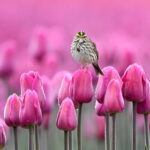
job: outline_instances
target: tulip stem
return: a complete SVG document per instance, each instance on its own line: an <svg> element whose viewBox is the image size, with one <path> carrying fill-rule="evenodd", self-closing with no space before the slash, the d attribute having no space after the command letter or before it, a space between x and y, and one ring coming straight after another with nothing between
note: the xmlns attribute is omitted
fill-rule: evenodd
<svg viewBox="0 0 150 150"><path fill-rule="evenodd" d="M144 114L145 126L145 142L147 146L147 149L149 150L149 125L148 114Z"/></svg>
<svg viewBox="0 0 150 150"><path fill-rule="evenodd" d="M14 135L14 149L17 150L18 150L18 138L17 131L17 127L13 127Z"/></svg>
<svg viewBox="0 0 150 150"><path fill-rule="evenodd" d="M109 113L106 113L105 118L106 122L105 129L105 150L110 150L110 143L109 130Z"/></svg>
<svg viewBox="0 0 150 150"><path fill-rule="evenodd" d="M38 128L36 124L34 128L35 130L35 149L38 150L39 150L39 139Z"/></svg>
<svg viewBox="0 0 150 150"><path fill-rule="evenodd" d="M29 129L29 148L27 149L32 150L34 149L33 142L34 144L33 140L33 137L34 129L35 128L31 127Z"/></svg>
<svg viewBox="0 0 150 150"><path fill-rule="evenodd" d="M135 102L133 102L133 138L132 136L133 140L132 138L133 143L132 147L133 145L133 150L136 150L136 109L137 103Z"/></svg>
<svg viewBox="0 0 150 150"><path fill-rule="evenodd" d="M64 150L68 150L68 131L64 131Z"/></svg>
<svg viewBox="0 0 150 150"><path fill-rule="evenodd" d="M77 138L78 146L78 150L81 150L82 149L82 145L81 132L81 125L82 111L82 105L84 104L80 103L79 106L78 118L78 122L77 133Z"/></svg>
<svg viewBox="0 0 150 150"><path fill-rule="evenodd" d="M116 115L115 112L112 116L112 150L116 150Z"/></svg>
<svg viewBox="0 0 150 150"><path fill-rule="evenodd" d="M69 131L69 150L72 150L72 131Z"/></svg>

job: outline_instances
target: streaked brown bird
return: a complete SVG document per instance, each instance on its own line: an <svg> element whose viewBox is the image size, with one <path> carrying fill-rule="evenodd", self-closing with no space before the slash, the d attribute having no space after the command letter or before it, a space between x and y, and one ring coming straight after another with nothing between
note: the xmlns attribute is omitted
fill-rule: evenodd
<svg viewBox="0 0 150 150"><path fill-rule="evenodd" d="M87 66L91 64L92 64L94 68L97 75L101 74L102 76L103 74L103 73L98 64L98 61L99 57L97 49L95 43L90 40L92 39L89 39L85 33L86 32L81 31L79 32L78 32L75 36L71 45L71 54L74 59L80 63L85 66Z"/></svg>

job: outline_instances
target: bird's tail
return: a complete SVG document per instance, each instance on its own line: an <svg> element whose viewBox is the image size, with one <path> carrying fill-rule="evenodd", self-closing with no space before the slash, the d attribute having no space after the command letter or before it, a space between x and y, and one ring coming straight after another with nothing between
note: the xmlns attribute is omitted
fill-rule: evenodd
<svg viewBox="0 0 150 150"><path fill-rule="evenodd" d="M95 64L94 62L93 66L97 75L100 75L98 74L104 75L104 74L97 63Z"/></svg>

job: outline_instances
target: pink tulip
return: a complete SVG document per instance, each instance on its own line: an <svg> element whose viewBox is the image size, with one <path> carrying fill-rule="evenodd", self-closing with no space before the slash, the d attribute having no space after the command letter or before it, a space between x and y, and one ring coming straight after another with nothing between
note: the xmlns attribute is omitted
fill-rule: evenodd
<svg viewBox="0 0 150 150"><path fill-rule="evenodd" d="M109 83L111 79L117 79L120 83L122 86L122 82L118 72L114 67L109 66L104 68L102 69L104 70L102 70L104 74L104 76L99 76L98 82L96 87L96 91L95 92L97 101L101 103L104 103L104 99L106 91L108 84Z"/></svg>
<svg viewBox="0 0 150 150"><path fill-rule="evenodd" d="M58 103L61 104L63 100L67 97L70 97L69 89L72 76L70 75L72 74L66 74L63 79L58 93Z"/></svg>
<svg viewBox="0 0 150 150"><path fill-rule="evenodd" d="M9 97L7 101L4 109L4 117L5 121L8 126L14 126L12 127L16 126L19 126L20 124L19 114L21 106L21 101L19 97L15 94L13 94L10 96Z"/></svg>
<svg viewBox="0 0 150 150"><path fill-rule="evenodd" d="M66 130L64 131L73 130L77 127L77 118L75 108L73 103L71 99L67 98L65 98L61 104L60 109L59 107L59 112L58 112L56 124L57 128L61 129L59 130Z"/></svg>
<svg viewBox="0 0 150 150"><path fill-rule="evenodd" d="M7 134L6 125L3 120L0 119L0 148L2 148L6 145L7 139Z"/></svg>
<svg viewBox="0 0 150 150"><path fill-rule="evenodd" d="M0 119L0 123L4 128L6 135L7 137L9 134L9 128L6 124L4 120L1 118Z"/></svg>
<svg viewBox="0 0 150 150"><path fill-rule="evenodd" d="M92 77L90 72L86 69L81 69L77 71L73 74L72 80L70 86L70 91L71 97L73 100L78 102L79 103L87 103L91 101L94 94L94 92L92 82Z"/></svg>
<svg viewBox="0 0 150 150"><path fill-rule="evenodd" d="M137 106L137 112L141 114L150 113L150 83L147 78L145 88L145 97L143 101L138 103Z"/></svg>
<svg viewBox="0 0 150 150"><path fill-rule="evenodd" d="M96 131L98 139L103 140L104 140L105 136L105 117L103 116L97 116L96 119L96 125L97 133Z"/></svg>
<svg viewBox="0 0 150 150"><path fill-rule="evenodd" d="M6 99L8 94L8 89L7 89L5 81L1 80L0 81L0 100L4 102L5 102Z"/></svg>
<svg viewBox="0 0 150 150"><path fill-rule="evenodd" d="M140 102L144 100L144 90L146 81L146 77L142 67L141 66L136 64L133 64L129 66L126 70L122 78L123 83L122 92L123 90L123 95L126 100L131 101Z"/></svg>
<svg viewBox="0 0 150 150"><path fill-rule="evenodd" d="M96 114L99 116L105 116L106 114L106 109L104 105L105 104L102 104L97 101L96 100L95 106Z"/></svg>
<svg viewBox="0 0 150 150"><path fill-rule="evenodd" d="M45 130L48 130L49 128L50 123L51 119L51 113L47 113L43 115L43 118L42 123Z"/></svg>
<svg viewBox="0 0 150 150"><path fill-rule="evenodd" d="M0 112L0 117L2 117L3 119L4 115L4 107L6 102L8 91L9 90L5 87L7 86L5 82L2 80L0 80L0 109L1 107Z"/></svg>
<svg viewBox="0 0 150 150"><path fill-rule="evenodd" d="M42 61L44 57L48 51L48 40L47 33L46 29L42 28L37 28L35 31L35 32L31 40L31 41L29 49L31 55L34 59L38 61Z"/></svg>
<svg viewBox="0 0 150 150"><path fill-rule="evenodd" d="M16 49L16 45L14 41L7 41L7 42L3 44L3 45L0 49L1 49L0 58L0 77L5 78L9 77L14 71L14 56ZM9 62L8 60L9 57Z"/></svg>
<svg viewBox="0 0 150 150"><path fill-rule="evenodd" d="M31 71L27 73L24 73L22 74L20 79L21 91L21 96L23 96L26 91L26 90L30 89L31 90L35 90L38 95L39 98L42 111L43 111L43 108L45 104L46 98L45 99L45 94L44 92L42 83L41 78L38 73L38 72Z"/></svg>
<svg viewBox="0 0 150 150"><path fill-rule="evenodd" d="M37 124L35 125L40 125L42 121L42 114L39 101L37 93L35 91L27 90L24 95L22 104L20 112L20 120L21 126L26 127L33 126L31 125Z"/></svg>
<svg viewBox="0 0 150 150"><path fill-rule="evenodd" d="M86 138L91 138L91 139L95 138L96 133L96 129L97 128L93 128L93 125L95 127L95 114L94 114L89 111L89 113L88 111L84 117L83 124L83 131L85 135Z"/></svg>
<svg viewBox="0 0 150 150"><path fill-rule="evenodd" d="M7 140L5 131L3 125L0 124L0 148L3 148L5 145Z"/></svg>
<svg viewBox="0 0 150 150"><path fill-rule="evenodd" d="M67 72L68 71L62 71L57 73L56 73L52 79L51 78L52 88L53 86L52 91L52 98L54 101L57 100L58 96L58 94L62 80L64 77L65 76L71 73Z"/></svg>
<svg viewBox="0 0 150 150"><path fill-rule="evenodd" d="M52 89L50 79L46 76L42 76L42 81L43 89L45 94L46 100L43 106L43 111L44 115L46 113L51 113L53 109L54 105L54 100L52 98Z"/></svg>
<svg viewBox="0 0 150 150"><path fill-rule="evenodd" d="M107 112L114 113L123 111L124 107L124 100L122 95L120 82L117 80L114 79L110 81L107 88L104 100L104 105L106 109Z"/></svg>

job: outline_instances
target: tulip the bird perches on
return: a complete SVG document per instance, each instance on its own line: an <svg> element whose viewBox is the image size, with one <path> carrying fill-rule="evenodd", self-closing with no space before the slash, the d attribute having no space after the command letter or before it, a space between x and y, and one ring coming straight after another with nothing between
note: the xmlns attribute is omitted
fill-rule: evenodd
<svg viewBox="0 0 150 150"><path fill-rule="evenodd" d="M80 31L82 32L78 32L75 36L71 45L71 53L73 58L80 63L85 66L87 66L91 64L92 64L94 68L97 75L101 74L102 76L103 74L103 73L98 64L98 61L99 57L97 49L95 43L92 42L91 39L89 39L85 33L86 32Z"/></svg>

